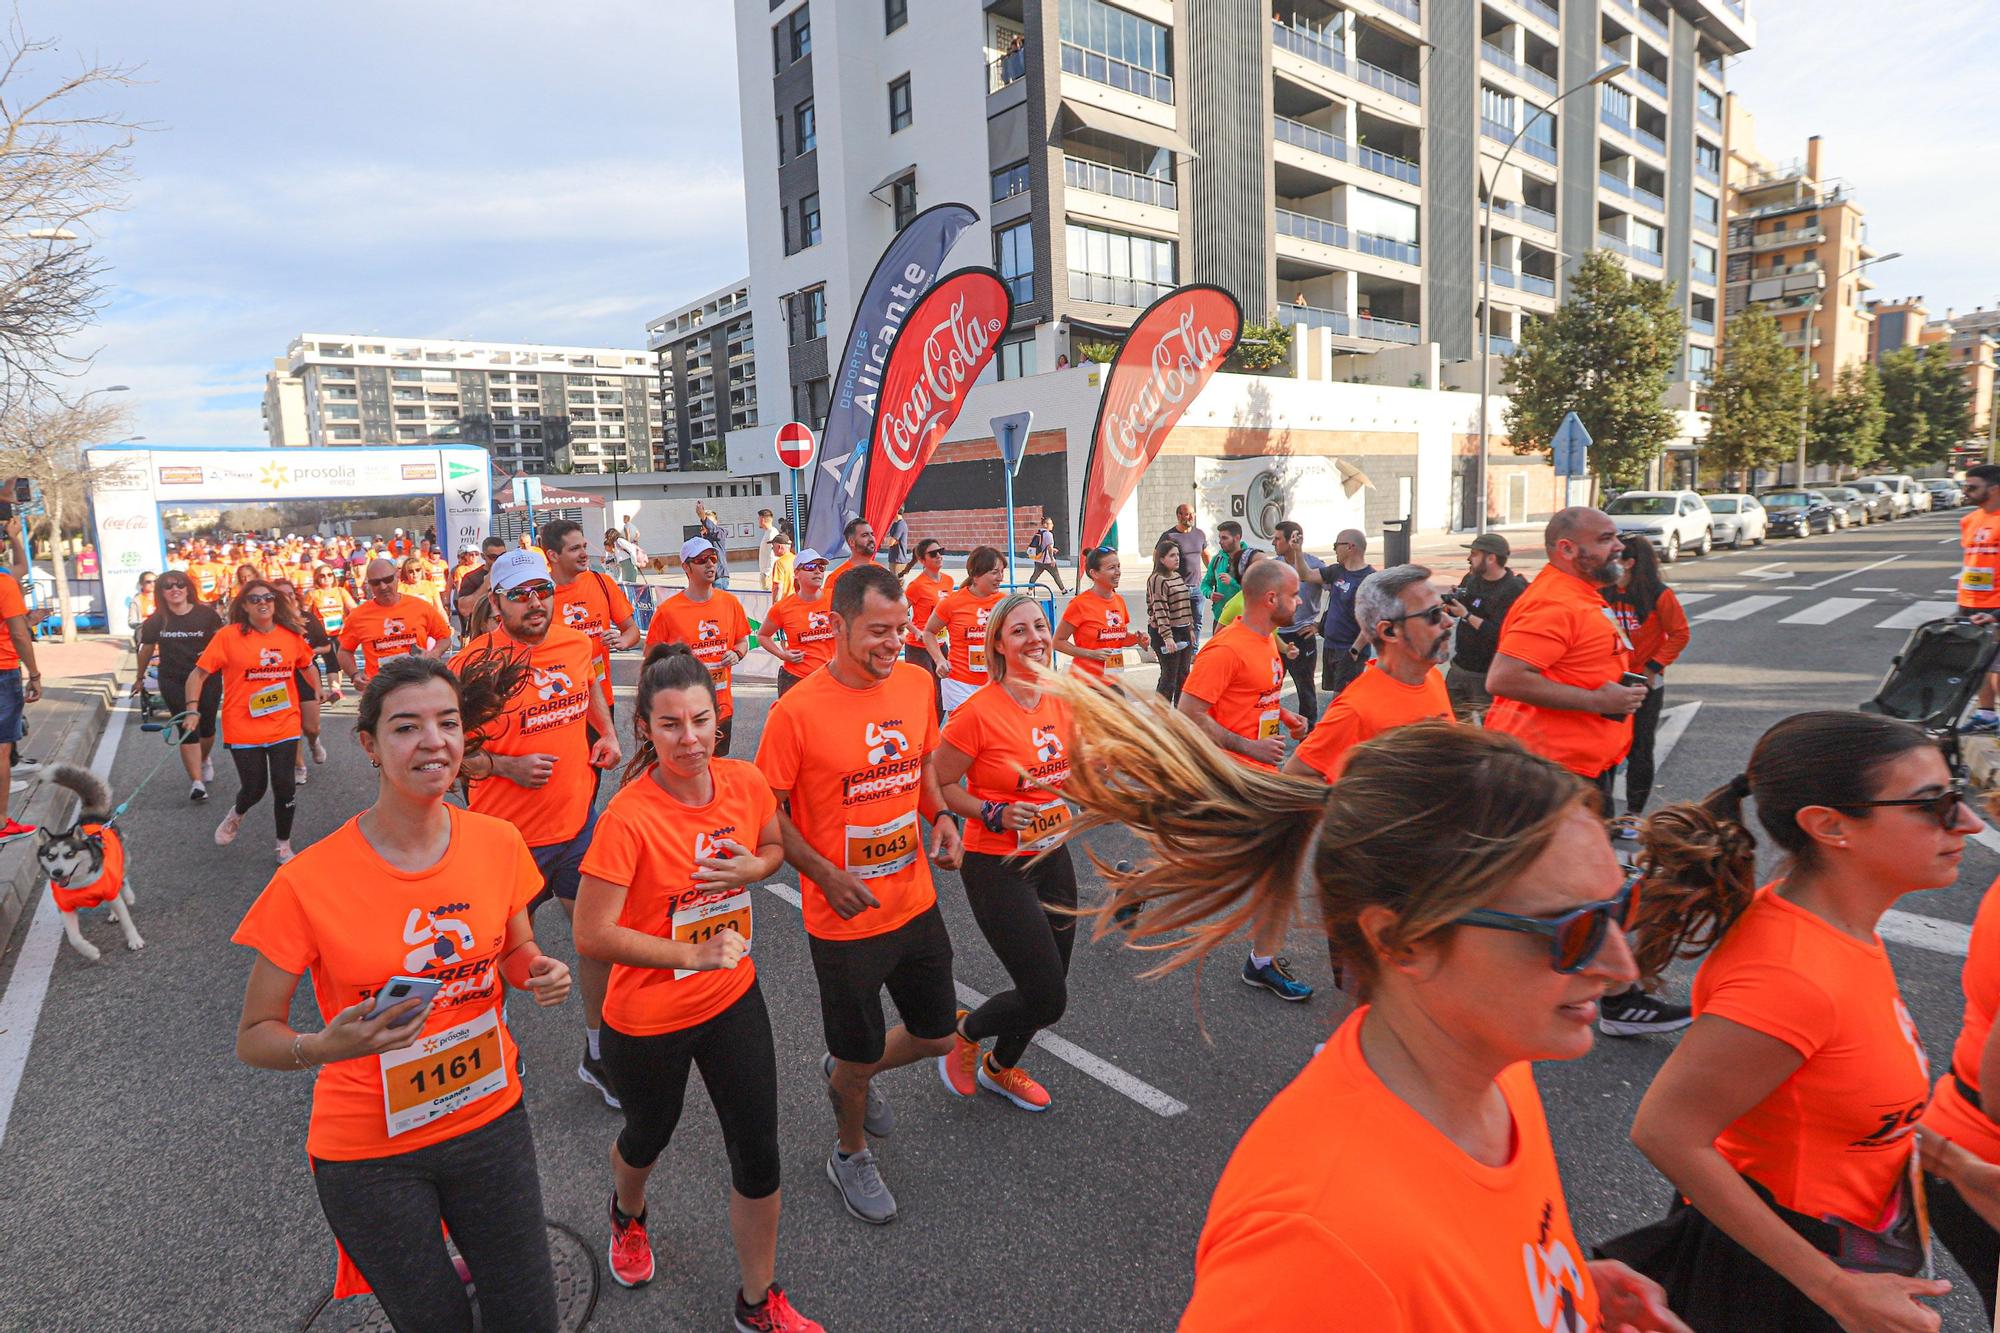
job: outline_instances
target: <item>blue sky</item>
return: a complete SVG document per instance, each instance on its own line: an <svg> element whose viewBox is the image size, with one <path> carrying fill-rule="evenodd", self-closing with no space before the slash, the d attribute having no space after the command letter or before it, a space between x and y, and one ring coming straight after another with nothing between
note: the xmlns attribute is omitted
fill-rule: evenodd
<svg viewBox="0 0 2000 1333"><path fill-rule="evenodd" d="M259 443L262 372L304 330L640 346L645 320L737 277L746 269L730 7L724 0L585 0L575 3L350 0L338 6L252 7L209 0L62 4L26 0L19 14L33 35L60 40L62 57L140 64L143 83L123 94L126 114L157 126L138 143L132 207L102 225L95 241L112 263L115 298L90 340L99 357L88 384L131 384L132 431L158 443ZM1880 295L1924 294L1937 312L2000 300L2000 259L1989 237L2000 206L1994 121L1981 111L2000 52L1989 5L1884 4L1881 0L1751 0L1761 41L1728 75L1757 115L1760 146L1776 160L1802 155L1807 134L1824 134L1832 167L1859 191L1877 249L1906 252L1879 272Z"/></svg>

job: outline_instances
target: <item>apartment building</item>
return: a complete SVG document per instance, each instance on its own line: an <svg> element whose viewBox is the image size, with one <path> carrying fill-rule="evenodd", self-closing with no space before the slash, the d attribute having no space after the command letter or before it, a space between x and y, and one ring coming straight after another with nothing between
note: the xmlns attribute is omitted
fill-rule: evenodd
<svg viewBox="0 0 2000 1333"><path fill-rule="evenodd" d="M274 446L422 444L446 442L481 445L504 469L528 473L646 471L663 463L662 402L653 353L632 349L566 347L307 332L295 338L267 377L264 416L267 435Z"/></svg>
<svg viewBox="0 0 2000 1333"><path fill-rule="evenodd" d="M1862 264L1877 253L1867 245L1866 219L1848 184L1829 174L1824 143L1817 135L1808 140L1804 158L1776 163L1757 150L1753 117L1733 95L1727 98L1727 218L1724 321L1753 304L1762 304L1778 322L1786 345L1811 358L1814 381L1830 387L1840 369L1865 361L1870 354L1872 317L1866 295L1874 286Z"/></svg>
<svg viewBox="0 0 2000 1333"><path fill-rule="evenodd" d="M664 425L666 465L685 471L723 466L725 432L758 425L757 372L750 285L746 277L648 322L647 346L657 359L663 401L671 404Z"/></svg>
<svg viewBox="0 0 2000 1333"><path fill-rule="evenodd" d="M948 262L993 264L1014 291L1017 317L997 360L1001 379L1051 369L1085 342L1113 339L1149 301L1183 281L1213 281L1239 296L1247 317L1319 330L1342 353L1437 343L1446 362L1472 359L1479 344L1482 212L1474 175L1493 182L1493 348L1510 352L1526 323L1552 314L1573 264L1591 248L1611 248L1634 272L1675 281L1690 322L1685 375L1697 383L1712 369L1720 299L1725 59L1749 48L1755 31L1742 0L1278 0L1117 0L737 0L739 78L752 286L787 335L759 347L759 379L799 417L819 422L827 400L827 323L843 334L858 290L900 222L933 203L962 200L982 210ZM1601 86L1583 86L1609 62L1628 67Z"/></svg>
<svg viewBox="0 0 2000 1333"><path fill-rule="evenodd" d="M1974 436L1992 440L1996 422L1995 390L2000 390L2000 308L1975 310L1961 314L1949 309L1941 318L1931 318L1921 296L1890 301L1870 301L1871 327L1869 358L1874 361L1905 346L1946 345L1947 352L1960 368L1970 394Z"/></svg>

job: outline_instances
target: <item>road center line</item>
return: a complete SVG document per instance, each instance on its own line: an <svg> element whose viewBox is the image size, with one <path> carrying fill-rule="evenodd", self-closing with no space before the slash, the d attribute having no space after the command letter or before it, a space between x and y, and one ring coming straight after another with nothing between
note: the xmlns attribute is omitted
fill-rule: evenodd
<svg viewBox="0 0 2000 1333"><path fill-rule="evenodd" d="M1032 1042L1081 1072L1163 1118L1180 1115L1189 1109L1186 1104L1067 1040L1046 1030L1035 1033ZM798 890L783 884L765 884L767 890L796 908L803 906ZM954 981L960 1001L971 1007L981 1005L989 998L962 982Z"/></svg>

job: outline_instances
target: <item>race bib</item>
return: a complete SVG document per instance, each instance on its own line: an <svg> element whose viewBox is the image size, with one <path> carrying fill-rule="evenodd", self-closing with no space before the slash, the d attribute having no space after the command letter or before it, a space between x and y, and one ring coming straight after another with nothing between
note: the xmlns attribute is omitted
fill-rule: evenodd
<svg viewBox="0 0 2000 1333"><path fill-rule="evenodd" d="M288 710L292 707L289 681L279 681L252 692L247 702L248 713L253 718L259 718Z"/></svg>
<svg viewBox="0 0 2000 1333"><path fill-rule="evenodd" d="M1974 592L1989 592L1995 589L1995 573L1991 568L1965 567L1961 570L1959 585L1961 591Z"/></svg>
<svg viewBox="0 0 2000 1333"><path fill-rule="evenodd" d="M1259 715L1257 738L1261 740L1277 738L1280 734L1281 724L1280 712L1274 709L1263 712Z"/></svg>
<svg viewBox="0 0 2000 1333"><path fill-rule="evenodd" d="M982 675L986 674L987 668L986 648L984 642L968 642L967 649L968 667L973 674Z"/></svg>
<svg viewBox="0 0 2000 1333"><path fill-rule="evenodd" d="M1033 807L1029 824L1016 832L1019 851L1023 853L1038 853L1056 846L1063 841L1070 829L1072 813L1067 801L1058 801Z"/></svg>
<svg viewBox="0 0 2000 1333"><path fill-rule="evenodd" d="M1127 665L1126 653L1121 649L1111 651L1109 656L1102 662L1103 673L1108 677L1117 677L1121 676Z"/></svg>
<svg viewBox="0 0 2000 1333"><path fill-rule="evenodd" d="M671 937L685 944L698 945L706 942L724 929L734 929L748 943L752 937L752 902L748 887L698 900L677 908L671 918ZM674 969L674 979L680 979L696 974L697 969Z"/></svg>
<svg viewBox="0 0 2000 1333"><path fill-rule="evenodd" d="M508 1082L498 1027L499 1012L496 1006L461 1025L419 1038L411 1047L380 1055L387 1133L392 1138L503 1090Z"/></svg>
<svg viewBox="0 0 2000 1333"><path fill-rule="evenodd" d="M865 881L893 874L913 865L920 853L916 811L911 811L902 817L874 827L846 825L846 870Z"/></svg>

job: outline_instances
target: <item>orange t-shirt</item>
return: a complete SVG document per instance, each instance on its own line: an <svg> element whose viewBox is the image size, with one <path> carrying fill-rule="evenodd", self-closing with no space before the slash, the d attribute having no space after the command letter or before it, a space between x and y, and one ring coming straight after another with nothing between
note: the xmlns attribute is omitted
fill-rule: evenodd
<svg viewBox="0 0 2000 1333"><path fill-rule="evenodd" d="M188 571L200 599L213 602L227 599L232 580L233 570L228 564L211 561L203 561L190 564Z"/></svg>
<svg viewBox="0 0 2000 1333"><path fill-rule="evenodd" d="M456 668L477 652L495 651L529 655L532 676L483 734L486 751L502 755L549 754L556 758L553 773L541 788L527 788L498 775L471 783L467 802L472 809L507 820L520 830L531 848L569 841L584 828L596 792L597 774L590 764L586 726L589 710L591 654L589 641L583 634L552 623L540 644L529 647L499 628L470 640L451 661Z"/></svg>
<svg viewBox="0 0 2000 1333"><path fill-rule="evenodd" d="M1210 717L1226 730L1248 739L1267 739L1283 735L1280 702L1285 675L1281 656L1268 635L1258 634L1239 618L1209 639L1197 652L1183 691L1210 705ZM1231 757L1249 765L1269 769L1276 768L1230 750Z"/></svg>
<svg viewBox="0 0 2000 1333"><path fill-rule="evenodd" d="M1058 794L1069 774L1071 723L1068 705L1052 691L1043 691L1034 709L1023 709L998 681L979 688L951 714L941 734L944 742L972 759L964 778L969 793L983 801L1022 802L1039 807L1035 823L1026 829L993 833L978 819L967 820L964 830L965 849L993 855L1035 854L1057 843L1069 833L1070 809Z"/></svg>
<svg viewBox="0 0 2000 1333"><path fill-rule="evenodd" d="M1213 1196L1196 1254L1193 1296L1179 1324L1183 1333L1294 1326L1303 1311L1338 1311L1329 1326L1379 1333L1439 1333L1443 1330L1595 1330L1600 1316L1585 1252L1574 1236L1541 1101L1528 1062L1512 1065L1496 1080L1512 1116L1516 1146L1512 1161L1495 1168L1476 1161L1386 1087L1367 1062L1360 1042L1366 1007L1349 1017L1324 1048L1261 1113L1239 1141Z"/></svg>
<svg viewBox="0 0 2000 1333"><path fill-rule="evenodd" d="M92 881L62 886L51 879L49 887L59 911L70 912L101 906L119 896L123 886L125 855L122 839L116 829L102 823L93 822L79 825L77 831L85 836L95 834L102 840L103 861L98 875Z"/></svg>
<svg viewBox="0 0 2000 1333"><path fill-rule="evenodd" d="M905 585L905 596L911 610L911 624L905 640L911 646L922 647L921 629L927 625L940 600L954 589L955 582L951 575L942 573L934 579L927 573L919 573Z"/></svg>
<svg viewBox="0 0 2000 1333"><path fill-rule="evenodd" d="M392 657L423 652L426 637L434 643L449 642L450 630L441 612L429 601L402 592L395 604L385 607L371 597L348 610L339 638L340 647L359 656L364 674L371 674L381 662Z"/></svg>
<svg viewBox="0 0 2000 1333"><path fill-rule="evenodd" d="M418 1042L402 1051L329 1063L317 1070L306 1148L314 1158L353 1161L402 1154L459 1136L494 1120L520 1100L518 1052L504 1016L504 985L499 972L508 921L539 893L543 877L518 832L502 821L446 805L452 824L449 848L435 866L406 872L383 859L358 829L358 815L278 870L231 937L289 974L310 974L321 1020L373 995L393 976L433 977L443 982Z"/></svg>
<svg viewBox="0 0 2000 1333"><path fill-rule="evenodd" d="M832 621L831 600L823 585L819 596L809 601L796 593L780 599L767 612L764 624L781 637L788 648L805 653L804 660L795 664L781 660L781 670L793 676L802 678L821 668L832 655L835 631Z"/></svg>
<svg viewBox="0 0 2000 1333"><path fill-rule="evenodd" d="M613 704L610 650L598 636L601 630L632 622L633 609L627 596L614 582L595 572L588 572L570 583L557 587L552 615L558 623L589 635L593 643L593 669L608 708ZM721 718L729 715L727 696L721 700Z"/></svg>
<svg viewBox="0 0 2000 1333"><path fill-rule="evenodd" d="M27 608L20 582L10 571L0 571L0 622L27 614ZM10 634L0 628L0 672L13 671L20 666L20 657ZM146 614L152 614L149 606Z"/></svg>
<svg viewBox="0 0 2000 1333"><path fill-rule="evenodd" d="M1962 566L1958 579L1958 604L1967 608L1990 609L2000 606L2000 546L2000 514L1990 513L1978 506L1961 517Z"/></svg>
<svg viewBox="0 0 2000 1333"><path fill-rule="evenodd" d="M1884 1225L1915 1145L1914 1130L1929 1101L1929 1063L1880 938L1866 945L1765 887L1705 961L1695 979L1692 998L1696 1017L1719 1016L1792 1046L1806 1061L1782 1084L1717 1137L1715 1147L1738 1171L1768 1188L1779 1204L1814 1217L1836 1216L1868 1229Z"/></svg>
<svg viewBox="0 0 2000 1333"><path fill-rule="evenodd" d="M810 878L801 874L804 921L809 934L824 939L860 939L894 930L936 903L919 808L924 761L937 744L932 677L919 666L897 661L888 679L861 690L842 684L829 669L812 673L771 705L756 760L773 789L789 793L790 818L816 852L859 877L881 905L849 919L839 917Z"/></svg>
<svg viewBox="0 0 2000 1333"><path fill-rule="evenodd" d="M302 731L295 671L312 670L312 649L301 636L279 625L265 633L227 624L208 641L195 665L223 679L223 700L218 724L224 746L258 747L298 738Z"/></svg>
<svg viewBox="0 0 2000 1333"><path fill-rule="evenodd" d="M824 594L830 599L839 577L850 569L867 565L886 568L879 559L860 561L851 556L829 570L823 585Z"/></svg>
<svg viewBox="0 0 2000 1333"><path fill-rule="evenodd" d="M1629 668L1631 643L1597 587L1552 565L1544 567L1508 612L1496 651L1539 669L1551 681L1591 691L1616 680ZM1632 719L1574 710L1541 708L1498 696L1484 723L1488 728L1514 735L1523 745L1591 781L1620 762L1631 746Z"/></svg>
<svg viewBox="0 0 2000 1333"><path fill-rule="evenodd" d="M619 789L600 816L581 873L628 888L618 925L659 938L701 939L701 910L721 908L731 916L740 909L743 924L735 927L755 944L750 922L757 885L719 896L694 884L696 858L706 854L711 843L726 837L755 850L759 834L776 811L776 801L763 774L749 762L718 758L710 762L714 798L701 808L684 805L662 789L651 772ZM605 1020L621 1033L643 1037L700 1025L725 1010L748 990L755 976L754 962L747 955L732 969L678 972L674 969L613 964L603 1010Z"/></svg>
<svg viewBox="0 0 2000 1333"><path fill-rule="evenodd" d="M1923 1126L1945 1136L1987 1162L2000 1163L2000 1127L1979 1105L1969 1102L1956 1088L1954 1074L1981 1093L1983 1102L1989 1094L1980 1087L1983 1055L1996 1012L2000 1012L2000 880L1996 880L1983 897L1973 928L1961 979L1965 1003L1962 1025L1952 1053L1950 1070L1938 1079L1930 1106L1923 1118Z"/></svg>
<svg viewBox="0 0 2000 1333"><path fill-rule="evenodd" d="M303 593L319 613L323 624L329 635L337 637L344 626L346 617L356 606L355 600L347 590L337 585L323 588L307 587Z"/></svg>
<svg viewBox="0 0 2000 1333"><path fill-rule="evenodd" d="M1086 589L1073 598L1064 611L1058 623L1073 626L1073 638L1077 646L1090 649L1121 649L1142 641L1143 636L1132 628L1130 610L1121 597L1114 596L1108 599L1097 595L1094 590ZM1100 678L1120 676L1124 665L1122 654L1110 664L1082 658L1071 658L1072 670Z"/></svg>
<svg viewBox="0 0 2000 1333"><path fill-rule="evenodd" d="M948 657L951 678L967 685L981 686L988 680L986 631L992 610L1005 596L1000 590L981 598L967 586L948 593L938 603L933 615L942 622L949 640Z"/></svg>
<svg viewBox="0 0 2000 1333"><path fill-rule="evenodd" d="M1352 748L1394 728L1429 719L1451 719L1454 715L1443 674L1433 667L1418 686L1407 685L1395 678L1373 661L1333 701L1305 741L1296 749L1295 756L1331 782L1338 779Z"/></svg>
<svg viewBox="0 0 2000 1333"><path fill-rule="evenodd" d="M730 593L717 587L704 602L694 602L683 592L668 599L657 608L648 627L646 646L679 641L687 644L710 672L717 696L717 722L727 719L733 715L732 666L722 665L722 659L750 636L750 622L740 602Z"/></svg>

